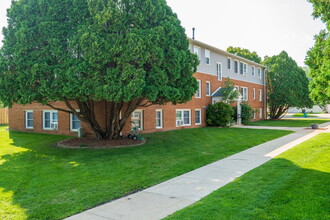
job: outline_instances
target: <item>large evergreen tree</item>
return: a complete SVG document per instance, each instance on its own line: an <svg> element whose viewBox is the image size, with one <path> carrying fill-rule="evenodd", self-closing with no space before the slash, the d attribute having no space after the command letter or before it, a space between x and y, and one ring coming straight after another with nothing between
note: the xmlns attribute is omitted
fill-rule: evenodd
<svg viewBox="0 0 330 220"><path fill-rule="evenodd" d="M4 42L0 56L0 100L7 106L11 106L15 103L22 104L37 102L50 106L55 109L75 114L93 130L98 139L114 139L118 137L131 113L139 106L154 104L177 103L183 103L191 99L197 89L197 82L192 75L196 70L198 63L197 57L189 51L189 43L178 18L166 4L165 0L58 0L21 0L13 1L8 13L8 27L3 30L4 36ZM95 101L106 101L108 110L104 118L106 122L106 127L101 127L95 116ZM66 102L67 109L58 109L51 104L57 100ZM79 112L74 108L73 104L79 105Z"/></svg>
<svg viewBox="0 0 330 220"><path fill-rule="evenodd" d="M321 18L321 20L327 24L327 30L322 30L319 34L315 36L315 43L313 47L307 53L305 63L309 66L310 70L310 75L312 79L309 84L310 88L310 96L315 103L322 104L324 105L330 103L330 38L329 34L330 28L330 1L309 0L313 5L314 9L313 16L316 18Z"/></svg>
<svg viewBox="0 0 330 220"><path fill-rule="evenodd" d="M269 70L267 76L267 102L271 119L279 119L287 111L289 107L299 107L297 108L311 107L312 103L309 97L308 82L306 75L304 70L300 68L294 60L284 51L279 54L271 57L266 57L263 63Z"/></svg>

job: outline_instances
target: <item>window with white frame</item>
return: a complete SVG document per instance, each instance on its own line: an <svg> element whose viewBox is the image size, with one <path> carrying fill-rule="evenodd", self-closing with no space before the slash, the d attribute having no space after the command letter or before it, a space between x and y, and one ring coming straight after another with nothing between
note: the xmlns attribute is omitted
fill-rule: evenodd
<svg viewBox="0 0 330 220"><path fill-rule="evenodd" d="M255 66L252 66L252 76L255 76Z"/></svg>
<svg viewBox="0 0 330 220"><path fill-rule="evenodd" d="M201 89L202 85L201 84L201 80L197 80L198 84L198 89L195 95L195 98L201 98Z"/></svg>
<svg viewBox="0 0 330 220"><path fill-rule="evenodd" d="M50 110L46 110L44 111L43 112L43 129L46 130L57 130L58 128L58 112L56 111Z"/></svg>
<svg viewBox="0 0 330 220"><path fill-rule="evenodd" d="M253 109L253 119L256 119L256 109Z"/></svg>
<svg viewBox="0 0 330 220"><path fill-rule="evenodd" d="M191 126L191 110L189 109L186 109L182 110L176 110L176 125L177 127L182 126Z"/></svg>
<svg viewBox="0 0 330 220"><path fill-rule="evenodd" d="M156 128L159 129L163 128L163 111L161 109L157 109L156 112Z"/></svg>
<svg viewBox="0 0 330 220"><path fill-rule="evenodd" d="M257 75L260 80L261 78L261 68L258 68L258 75Z"/></svg>
<svg viewBox="0 0 330 220"><path fill-rule="evenodd" d="M259 118L262 119L263 117L263 115L262 108L259 108Z"/></svg>
<svg viewBox="0 0 330 220"><path fill-rule="evenodd" d="M262 79L263 73L263 69L261 69L259 79Z"/></svg>
<svg viewBox="0 0 330 220"><path fill-rule="evenodd" d="M256 90L257 89L253 88L253 99L257 98L256 97Z"/></svg>
<svg viewBox="0 0 330 220"><path fill-rule="evenodd" d="M141 109L137 110L136 110L132 113L131 118L132 126L134 126L140 128L142 131L143 129L143 110L139 110Z"/></svg>
<svg viewBox="0 0 330 220"><path fill-rule="evenodd" d="M206 96L210 96L211 94L211 82L207 81L206 84Z"/></svg>
<svg viewBox="0 0 330 220"><path fill-rule="evenodd" d="M246 75L248 72L248 68L246 67L248 67L246 63L243 63L243 75Z"/></svg>
<svg viewBox="0 0 330 220"><path fill-rule="evenodd" d="M196 46L194 46L194 52L198 57L199 61L201 61L201 48Z"/></svg>
<svg viewBox="0 0 330 220"><path fill-rule="evenodd" d="M81 122L79 118L75 115L74 114L70 114L70 130L73 131L78 131L79 128L81 128Z"/></svg>
<svg viewBox="0 0 330 220"><path fill-rule="evenodd" d="M240 90L242 97L243 100L246 101L248 100L248 88L246 87L241 87Z"/></svg>
<svg viewBox="0 0 330 220"><path fill-rule="evenodd" d="M259 89L259 101L262 101L262 89Z"/></svg>
<svg viewBox="0 0 330 220"><path fill-rule="evenodd" d="M238 63L239 63L236 59L234 62L234 72L237 73L238 73Z"/></svg>
<svg viewBox="0 0 330 220"><path fill-rule="evenodd" d="M240 61L239 66L240 70L239 73L243 75L243 63L241 62Z"/></svg>
<svg viewBox="0 0 330 220"><path fill-rule="evenodd" d="M222 64L221 63L217 63L217 67L216 65L217 69L217 72L218 80L220 80L221 82L222 78Z"/></svg>
<svg viewBox="0 0 330 220"><path fill-rule="evenodd" d="M210 64L210 50L205 49L205 64Z"/></svg>
<svg viewBox="0 0 330 220"><path fill-rule="evenodd" d="M227 60L227 69L230 70L231 68L231 60L232 62L231 58L228 57Z"/></svg>
<svg viewBox="0 0 330 220"><path fill-rule="evenodd" d="M196 109L195 112L195 124L197 125L201 125L201 109Z"/></svg>
<svg viewBox="0 0 330 220"><path fill-rule="evenodd" d="M28 110L26 111L25 112L25 125L26 129L33 129L34 127L34 119L33 112L32 110Z"/></svg>

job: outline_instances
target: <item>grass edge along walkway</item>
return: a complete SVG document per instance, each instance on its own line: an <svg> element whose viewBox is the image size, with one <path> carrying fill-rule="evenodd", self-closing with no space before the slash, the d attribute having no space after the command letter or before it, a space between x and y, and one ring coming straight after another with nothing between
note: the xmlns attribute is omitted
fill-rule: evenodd
<svg viewBox="0 0 330 220"><path fill-rule="evenodd" d="M68 138L64 136L8 131L2 126L0 130L0 217L7 219L61 219L111 200L121 197L129 193L143 189L157 184L210 163L254 146L290 133L286 131L259 130L231 128L211 128L185 129L145 135L149 143L139 147L103 150L83 150L61 149L49 147L55 142Z"/></svg>
<svg viewBox="0 0 330 220"><path fill-rule="evenodd" d="M317 136L298 145L248 173L192 205L175 213L166 219L263 219L329 219L330 215L328 204L330 197L330 133L322 133Z"/></svg>
<svg viewBox="0 0 330 220"><path fill-rule="evenodd" d="M267 120L251 122L249 125L250 126L263 126L282 127L310 127L311 124L322 124L328 122L330 122L330 119L299 119L295 118L293 119L289 119L271 120Z"/></svg>

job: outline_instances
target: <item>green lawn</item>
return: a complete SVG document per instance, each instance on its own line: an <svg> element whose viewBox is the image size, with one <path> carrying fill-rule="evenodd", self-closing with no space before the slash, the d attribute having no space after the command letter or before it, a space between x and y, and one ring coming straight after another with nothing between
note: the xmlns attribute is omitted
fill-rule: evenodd
<svg viewBox="0 0 330 220"><path fill-rule="evenodd" d="M0 213L1 219L60 219L74 214L124 195L156 184L184 173L272 139L291 133L287 131L261 130L230 128L212 128L186 129L145 135L148 143L140 147L102 150L74 149L61 149L50 147L53 143L68 137L62 136L15 132L8 132L4 126L0 126Z"/></svg>
<svg viewBox="0 0 330 220"><path fill-rule="evenodd" d="M284 127L310 127L311 124L320 124L328 122L330 122L330 120L326 119L283 119L279 120L268 120L251 122L249 125L256 126L265 126Z"/></svg>
<svg viewBox="0 0 330 220"><path fill-rule="evenodd" d="M310 219L321 220L330 219L330 211L329 207L330 195L330 133L323 133L295 147L256 169L251 171L196 203L172 215L167 219L226 219Z"/></svg>
<svg viewBox="0 0 330 220"><path fill-rule="evenodd" d="M304 117L304 113L297 113L293 115L291 116L293 117ZM316 117L318 116L312 115L310 115L309 113L305 116L308 117Z"/></svg>

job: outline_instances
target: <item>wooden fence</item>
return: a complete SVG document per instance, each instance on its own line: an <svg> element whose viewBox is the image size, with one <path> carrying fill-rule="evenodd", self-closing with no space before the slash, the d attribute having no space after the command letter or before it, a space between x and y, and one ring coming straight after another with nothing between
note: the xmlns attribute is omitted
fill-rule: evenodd
<svg viewBox="0 0 330 220"><path fill-rule="evenodd" d="M1 108L0 106L0 125L3 124L8 124L8 108Z"/></svg>

